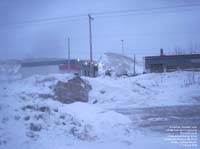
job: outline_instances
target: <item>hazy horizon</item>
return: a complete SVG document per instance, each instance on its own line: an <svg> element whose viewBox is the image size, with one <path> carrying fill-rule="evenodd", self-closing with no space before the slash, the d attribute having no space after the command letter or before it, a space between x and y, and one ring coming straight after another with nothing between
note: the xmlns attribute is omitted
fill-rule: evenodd
<svg viewBox="0 0 200 149"><path fill-rule="evenodd" d="M87 14L92 14L94 21L92 22L93 48L94 59L98 59L104 52L110 52L121 53L121 40L124 40L125 55L129 56L133 56L134 53L139 56L152 55L159 54L159 49L163 48L166 53L172 53L175 48L181 48L189 50L192 46L199 50L200 48L200 32L199 28L200 24L200 6L196 6L181 8L165 9L145 11L152 8L159 8L171 6L198 4L199 0L193 0L189 1L183 0L151 0L147 1L143 0L107 0L97 1L87 0L83 1L79 0L71 1L73 0L60 0L56 1L50 0L45 0L41 1L37 0L32 1L22 0L11 1L1 0L0 5L0 17L2 21L0 25L0 59L38 58L67 58L67 38L70 37L71 41L71 57L85 59L89 59L89 44L88 21ZM73 18L72 20L63 19L59 19L56 21L30 22L36 20L43 20L51 18L55 18L80 15L78 14L84 15L82 16ZM119 13L107 15L98 15L94 13L133 10L139 10L144 10L133 13Z"/></svg>

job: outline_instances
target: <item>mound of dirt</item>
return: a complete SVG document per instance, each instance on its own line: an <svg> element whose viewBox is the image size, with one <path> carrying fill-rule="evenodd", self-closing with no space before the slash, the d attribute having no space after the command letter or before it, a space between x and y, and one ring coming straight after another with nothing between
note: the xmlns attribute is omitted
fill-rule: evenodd
<svg viewBox="0 0 200 149"><path fill-rule="evenodd" d="M89 92L92 88L90 84L82 79L78 76L76 76L67 82L58 81L54 88L55 99L63 103L71 103L76 101L87 102L88 102L88 96Z"/></svg>

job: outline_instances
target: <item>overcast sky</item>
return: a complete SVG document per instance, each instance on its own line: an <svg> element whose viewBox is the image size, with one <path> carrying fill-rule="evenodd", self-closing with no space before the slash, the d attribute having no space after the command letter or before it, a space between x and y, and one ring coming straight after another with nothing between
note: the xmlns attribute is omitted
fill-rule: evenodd
<svg viewBox="0 0 200 149"><path fill-rule="evenodd" d="M124 39L125 54L131 56L135 53L139 56L144 55L151 55L158 54L161 47L168 53L172 52L175 47L188 48L192 45L200 45L200 6L194 7L158 10L144 11L135 13L123 14L104 15L102 16L94 14L96 12L106 12L141 9L144 10L151 8L156 8L170 6L200 4L199 0L0 0L0 59L15 58L36 58L47 57L62 58L67 57L67 38L71 37L71 49L72 57L85 59L89 58L89 49L88 20L87 16L83 17L77 17L70 21L61 19L56 21L52 21L35 23L27 23L27 21L58 17L62 17L92 13L95 20L92 22L93 42L93 48L94 58L97 59L105 52L114 52L121 53L121 40Z"/></svg>

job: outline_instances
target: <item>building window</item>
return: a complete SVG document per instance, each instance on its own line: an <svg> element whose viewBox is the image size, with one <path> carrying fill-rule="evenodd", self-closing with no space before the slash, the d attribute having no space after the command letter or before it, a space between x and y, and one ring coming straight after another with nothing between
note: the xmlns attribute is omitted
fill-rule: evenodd
<svg viewBox="0 0 200 149"><path fill-rule="evenodd" d="M191 63L200 63L200 59L191 59L191 61L190 59Z"/></svg>
<svg viewBox="0 0 200 149"><path fill-rule="evenodd" d="M168 73L169 72L176 71L178 67L173 65L168 65L166 68Z"/></svg>
<svg viewBox="0 0 200 149"><path fill-rule="evenodd" d="M163 64L151 64L151 72L163 72L164 71L163 68Z"/></svg>

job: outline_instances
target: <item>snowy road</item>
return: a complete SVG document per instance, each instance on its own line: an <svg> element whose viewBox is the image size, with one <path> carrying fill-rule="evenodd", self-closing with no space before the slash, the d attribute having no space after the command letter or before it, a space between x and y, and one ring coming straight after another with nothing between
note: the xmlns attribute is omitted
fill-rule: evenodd
<svg viewBox="0 0 200 149"><path fill-rule="evenodd" d="M180 105L176 106L172 106L154 107L147 108L125 109L116 109L116 111L123 114L128 115L133 122L133 125L134 129L140 131L143 135L143 137L139 138L138 137L134 143L134 146L138 146L139 147L143 146L145 141L147 145L148 143L148 148L166 148L177 149L185 147L187 147L183 145L188 145L187 148L190 149L195 149L199 148L200 144L200 105ZM166 130L170 128L172 126L178 126L183 127L187 126L192 127L197 127L196 132L196 136L195 134L196 139L194 142L193 147L192 145L188 143L184 144L179 142L174 144L169 141L164 140L168 138L169 140L168 135L174 134L166 131ZM178 136L178 137L182 139L182 136ZM180 132L178 132L178 135L180 135Z"/></svg>
<svg viewBox="0 0 200 149"><path fill-rule="evenodd" d="M172 106L154 107L146 108L126 109L117 109L116 111L123 114L128 115L131 119L133 121L134 127L139 127L145 130L150 130L158 132L164 132L170 126L198 126L198 130L200 133L200 105L180 105L176 106Z"/></svg>

